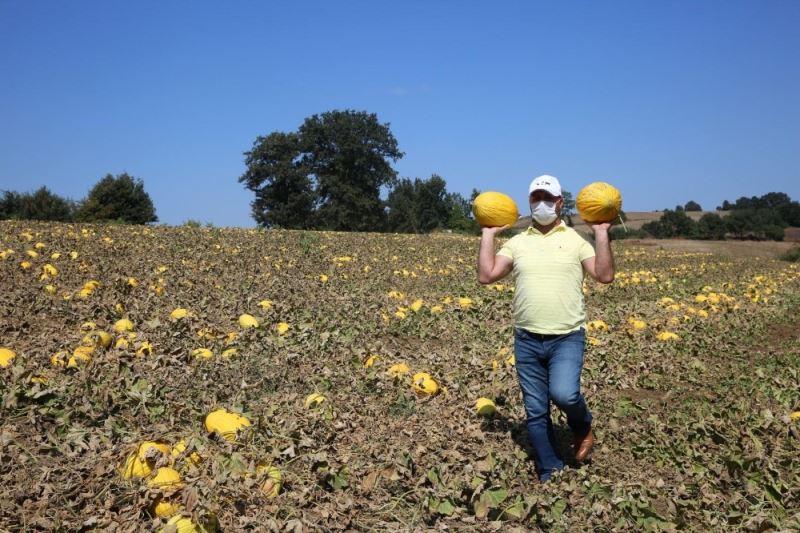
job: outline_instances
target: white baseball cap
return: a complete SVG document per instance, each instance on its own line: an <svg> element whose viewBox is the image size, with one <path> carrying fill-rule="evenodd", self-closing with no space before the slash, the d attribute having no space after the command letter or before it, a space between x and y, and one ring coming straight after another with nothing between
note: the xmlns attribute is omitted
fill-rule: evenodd
<svg viewBox="0 0 800 533"><path fill-rule="evenodd" d="M560 184L557 178L549 175L542 175L534 178L529 187L529 195L537 190L543 190L556 197L560 197L562 193Z"/></svg>

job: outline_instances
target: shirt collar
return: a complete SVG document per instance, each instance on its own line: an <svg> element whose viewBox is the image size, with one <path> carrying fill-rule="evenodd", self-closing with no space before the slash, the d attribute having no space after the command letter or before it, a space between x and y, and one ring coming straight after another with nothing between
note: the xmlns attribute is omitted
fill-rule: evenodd
<svg viewBox="0 0 800 533"><path fill-rule="evenodd" d="M527 228L526 233L530 235L531 234L535 234L542 235L546 237L557 232L562 231L566 231L567 226L563 219L562 219L559 224L549 231L548 233L544 234L532 225Z"/></svg>

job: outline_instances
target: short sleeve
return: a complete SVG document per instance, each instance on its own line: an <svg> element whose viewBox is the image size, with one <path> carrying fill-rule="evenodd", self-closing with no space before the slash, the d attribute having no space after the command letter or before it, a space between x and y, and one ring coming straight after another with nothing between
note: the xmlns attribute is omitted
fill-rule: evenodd
<svg viewBox="0 0 800 533"><path fill-rule="evenodd" d="M582 238L581 239L581 243L579 249L579 258L581 262L589 258L596 256L595 251L593 247L589 242Z"/></svg>
<svg viewBox="0 0 800 533"><path fill-rule="evenodd" d="M514 236L512 238L506 241L497 253L496 255L506 257L513 260Z"/></svg>

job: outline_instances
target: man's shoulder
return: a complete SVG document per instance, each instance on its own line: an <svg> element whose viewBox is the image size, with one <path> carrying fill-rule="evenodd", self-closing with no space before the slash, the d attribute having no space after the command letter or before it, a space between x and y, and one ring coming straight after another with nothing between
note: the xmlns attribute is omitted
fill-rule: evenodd
<svg viewBox="0 0 800 533"><path fill-rule="evenodd" d="M581 243L584 242L589 242L584 235L579 232L573 228L565 225L564 228L564 232L565 238Z"/></svg>
<svg viewBox="0 0 800 533"><path fill-rule="evenodd" d="M525 236L527 232L523 231L511 237L506 241L505 240L504 246L513 246L520 242Z"/></svg>

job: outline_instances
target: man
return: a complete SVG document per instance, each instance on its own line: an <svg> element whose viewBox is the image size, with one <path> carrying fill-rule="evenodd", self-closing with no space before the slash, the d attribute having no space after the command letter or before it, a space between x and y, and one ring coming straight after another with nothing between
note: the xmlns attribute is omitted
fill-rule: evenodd
<svg viewBox="0 0 800 533"><path fill-rule="evenodd" d="M508 227L483 227L478 257L478 281L483 284L493 283L513 271L516 280L513 304L516 366L527 417L527 425L540 481L548 481L554 472L564 467L564 462L557 449L550 413L551 400L566 414L568 426L573 430L575 459L582 463L592 450L594 440L591 428L592 416L580 391L580 376L583 364L586 319L582 287L585 272L601 283L611 283L614 278L614 265L608 232L611 223L592 224L596 250L560 219L563 202L560 182L552 176L544 175L534 179L529 188L529 199L532 217L531 227L507 241L495 256L494 237Z"/></svg>

